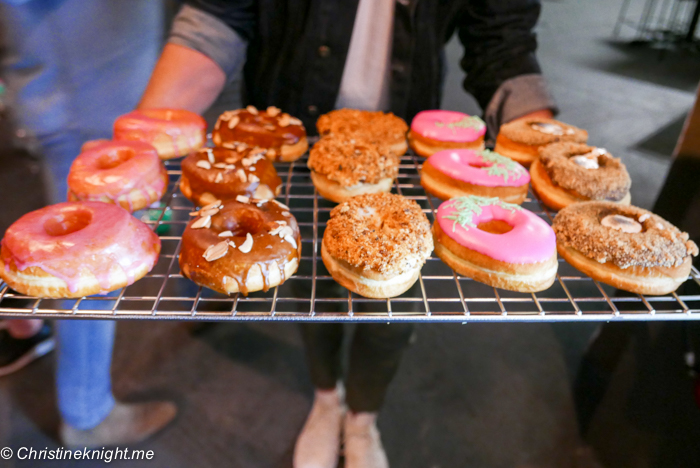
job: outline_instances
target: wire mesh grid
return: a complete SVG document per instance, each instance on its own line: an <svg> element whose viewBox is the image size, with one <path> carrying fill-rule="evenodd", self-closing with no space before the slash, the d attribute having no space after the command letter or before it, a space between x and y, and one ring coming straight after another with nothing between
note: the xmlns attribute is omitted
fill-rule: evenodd
<svg viewBox="0 0 700 468"><path fill-rule="evenodd" d="M645 296L619 291L589 278L560 259L557 280L552 287L540 293L520 293L496 289L457 274L434 255L428 259L416 284L400 297L383 300L369 299L357 295L335 283L320 259L320 246L325 225L334 204L319 196L311 182L305 156L292 164L275 164L284 184L282 194L278 199L289 206L299 223L302 239L302 259L297 273L281 285L266 292L227 296L196 285L181 275L177 260L182 234L194 207L179 191L180 170L179 161L166 161L170 181L167 193L158 207L152 207L135 214L157 232L162 242L161 255L154 269L146 276L132 285L108 294L74 299L40 299L19 294L0 281L0 318L78 318L204 320L243 320L388 322L395 321L462 322L646 320L700 320L700 274L696 269L676 293L664 296ZM440 200L427 196L420 184L421 159L410 153L403 157L393 191L419 203L431 222ZM531 192L523 206L549 222L554 217Z"/></svg>

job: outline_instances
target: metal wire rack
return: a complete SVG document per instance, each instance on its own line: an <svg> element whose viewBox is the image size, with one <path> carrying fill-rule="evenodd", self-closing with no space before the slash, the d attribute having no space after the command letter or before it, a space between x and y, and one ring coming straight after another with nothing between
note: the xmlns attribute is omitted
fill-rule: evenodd
<svg viewBox="0 0 700 468"><path fill-rule="evenodd" d="M336 284L320 260L320 245L325 225L334 204L318 196L310 179L305 156L293 163L275 165L285 184L280 200L288 205L298 221L302 237L302 257L297 274L278 287L266 292L227 296L196 285L181 275L177 261L181 237L194 206L179 192L180 168L178 160L166 162L170 179L169 190L159 206L136 213L160 235L162 250L158 263L148 275L130 286L108 294L74 299L41 299L18 294L0 281L0 318L37 318L219 320L388 322L396 321L441 322L581 321L648 320L700 320L700 273L694 268L688 281L674 294L663 296L645 296L623 292L597 282L579 272L560 259L558 279L548 290L538 293L519 293L496 289L457 274L437 257L429 258L416 285L400 297L384 300L366 299ZM419 203L432 223L439 200L426 195L420 184L419 172L421 159L409 153L402 158L394 191ZM552 215L531 192L523 206L551 223Z"/></svg>

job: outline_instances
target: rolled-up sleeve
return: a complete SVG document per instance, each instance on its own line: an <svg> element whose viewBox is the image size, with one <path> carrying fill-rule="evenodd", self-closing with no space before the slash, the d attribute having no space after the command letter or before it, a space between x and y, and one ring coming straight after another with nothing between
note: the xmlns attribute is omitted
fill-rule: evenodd
<svg viewBox="0 0 700 468"><path fill-rule="evenodd" d="M237 31L221 20L211 14L189 5L184 5L176 16L168 39L168 43L180 45L197 51L212 59L225 73L229 80L233 79L236 75L240 73L246 61L246 53L248 42Z"/></svg>

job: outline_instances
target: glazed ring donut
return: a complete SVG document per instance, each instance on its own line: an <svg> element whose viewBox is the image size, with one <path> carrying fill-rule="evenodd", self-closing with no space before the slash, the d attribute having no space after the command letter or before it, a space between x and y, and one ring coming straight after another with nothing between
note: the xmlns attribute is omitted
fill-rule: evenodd
<svg viewBox="0 0 700 468"><path fill-rule="evenodd" d="M478 151L457 149L439 151L431 156L424 162L421 172L421 184L428 193L445 200L462 196L473 195L488 197L496 197L506 202L520 204L526 199L530 177L526 169L519 164L510 159L488 150Z"/></svg>
<svg viewBox="0 0 700 468"><path fill-rule="evenodd" d="M82 152L72 163L68 177L68 201L101 201L107 203L115 203L132 212L142 209L159 200L166 191L169 179L165 168L154 148L149 144L133 141L106 141L89 146L89 150Z"/></svg>
<svg viewBox="0 0 700 468"><path fill-rule="evenodd" d="M646 210L632 206L624 206L613 202L593 201L572 204L560 211L554 219L553 227L557 237L557 247L560 255L576 268L592 278L620 289L640 294L659 295L674 292L688 277L692 263L692 256L697 256L698 248L688 235L660 217Z"/></svg>
<svg viewBox="0 0 700 468"><path fill-rule="evenodd" d="M50 298L74 298L116 290L131 284L148 273L156 263L161 247L160 240L148 226L130 215L127 211L116 205L99 202L65 202L46 207L24 215L8 228L2 241L0 256L0 277L14 290L30 296Z"/></svg>
<svg viewBox="0 0 700 468"><path fill-rule="evenodd" d="M198 114L182 109L145 109L133 111L118 118L114 124L114 140L134 140L148 143L155 147L161 159L165 160L184 156L204 146L206 139L206 121Z"/></svg>
<svg viewBox="0 0 700 468"><path fill-rule="evenodd" d="M230 148L261 148L269 160L274 161L291 162L296 160L304 154L308 148L308 142L305 129L301 121L273 106L269 107L264 111L260 111L253 106L247 106L247 108L224 112L218 119L212 134L212 139L215 145Z"/></svg>
<svg viewBox="0 0 700 468"><path fill-rule="evenodd" d="M419 155L427 157L439 151L451 149L468 149L480 151L484 149L484 136L486 132L486 126L483 120L476 116L470 116L460 112L441 110L420 111L412 121L408 139L411 148Z"/></svg>
<svg viewBox="0 0 700 468"><path fill-rule="evenodd" d="M496 141L495 152L512 159L526 167L530 166L533 161L539 157L539 149L546 145L558 142L565 142L586 143L588 136L586 131L552 119L535 118L519 119L501 126Z"/></svg>
<svg viewBox="0 0 700 468"><path fill-rule="evenodd" d="M353 197L332 210L323 236L322 247L322 260L334 280L348 289L362 296L372 298L386 298L398 296L408 290L418 278L421 269L433 248L429 222L416 202L397 195L386 193L375 193Z"/></svg>
<svg viewBox="0 0 700 468"><path fill-rule="evenodd" d="M401 157L407 150L406 133L409 129L404 120L392 113L376 112L344 108L332 111L319 117L317 124L319 135L323 136L331 134L360 136L378 146L383 147L383 151L390 151Z"/></svg>
<svg viewBox="0 0 700 468"><path fill-rule="evenodd" d="M558 268L555 235L550 226L535 214L516 205L503 202L497 198L489 198L470 196L450 200L440 205L433 228L436 255L458 273L494 287L521 292L537 292L549 288L555 280Z"/></svg>
<svg viewBox="0 0 700 468"><path fill-rule="evenodd" d="M225 294L240 292L245 295L260 290L266 291L282 283L297 271L301 255L301 240L298 225L286 206L274 200L252 200L240 195L234 200L217 201L196 212L195 217L188 225L183 233L179 264L183 275L197 284Z"/></svg>
<svg viewBox="0 0 700 468"><path fill-rule="evenodd" d="M311 172L311 178L320 195L329 200L339 203L351 197L366 193L389 192L398 173L400 158L395 154L381 149L359 136L352 137L345 135L331 135L322 138L312 147L307 164Z"/></svg>
<svg viewBox="0 0 700 468"><path fill-rule="evenodd" d="M252 153L249 148L241 152L225 148L204 148L184 159L181 164L182 174L180 186L183 195L198 206L205 206L219 199L223 200L242 195L258 199L271 199L279 195L282 183L272 163L261 153Z"/></svg>
<svg viewBox="0 0 700 468"><path fill-rule="evenodd" d="M623 163L605 150L583 144L564 142L549 145L540 149L540 158L534 161L530 169L533 188L547 206L555 210L559 210L574 202L594 200L608 200L629 206L631 199L630 191L631 179Z"/></svg>

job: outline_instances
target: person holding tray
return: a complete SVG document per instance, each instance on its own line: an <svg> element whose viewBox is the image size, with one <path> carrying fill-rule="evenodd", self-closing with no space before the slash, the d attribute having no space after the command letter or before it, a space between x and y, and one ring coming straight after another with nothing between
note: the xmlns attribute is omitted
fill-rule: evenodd
<svg viewBox="0 0 700 468"><path fill-rule="evenodd" d="M178 107L201 113L212 104L228 81L245 70L245 103L263 109L272 105L300 118L307 129L314 129L317 117L339 107L390 111L409 122L419 111L439 108L443 75L443 45L456 30L466 50L461 65L467 73L463 88L474 95L482 108L492 137L502 123L525 117L551 118L556 110L535 57L536 39L533 30L540 12L540 2L535 0L458 0L442 2L407 0L322 0L318 1L188 0L175 19L171 34L138 107L143 108ZM351 343L349 369L345 380L346 398L341 383L341 345L345 331L343 324L305 324L301 327L315 390L314 405L295 446L294 466L298 468L335 468L344 427L345 461L348 468L389 466L376 426L376 418L404 350L413 335L413 325L404 323L389 324L358 324Z"/></svg>

